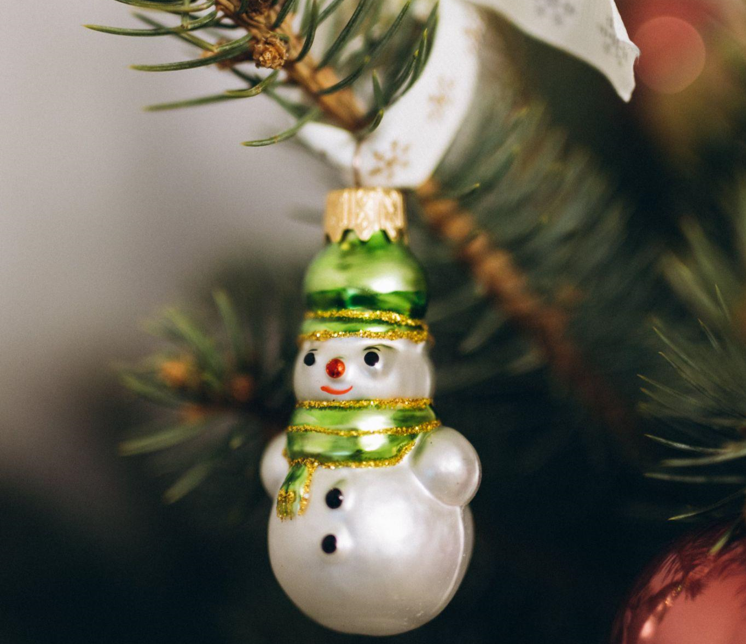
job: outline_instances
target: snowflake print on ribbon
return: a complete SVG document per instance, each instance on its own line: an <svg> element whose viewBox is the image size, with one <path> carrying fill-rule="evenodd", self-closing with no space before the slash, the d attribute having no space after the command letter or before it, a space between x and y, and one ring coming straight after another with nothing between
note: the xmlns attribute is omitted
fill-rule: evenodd
<svg viewBox="0 0 746 644"><path fill-rule="evenodd" d="M577 8L574 2L569 0L534 0L534 7L536 15L541 18L549 16L557 26L565 25L565 21L575 17L577 13Z"/></svg>
<svg viewBox="0 0 746 644"><path fill-rule="evenodd" d="M385 152L373 151L374 167L367 173L371 178L375 177L382 178L389 182L393 179L398 168L405 168L409 166L408 156L410 148L410 144L402 145L396 140L391 142L389 152Z"/></svg>
<svg viewBox="0 0 746 644"><path fill-rule="evenodd" d="M621 41L617 36L612 18L609 18L603 22L598 24L598 29L602 38L602 48L605 54L611 58L615 58L617 63L620 67L628 61L629 51L629 46Z"/></svg>
<svg viewBox="0 0 746 644"><path fill-rule="evenodd" d="M472 55L476 56L480 53L482 42L484 38L485 26L483 22L479 21L469 26L462 31L468 45L469 51Z"/></svg>
<svg viewBox="0 0 746 644"><path fill-rule="evenodd" d="M428 97L429 104L428 119L432 121L438 121L442 119L445 111L453 101L452 93L457 85L453 79L448 79L441 75L438 79L438 85L437 90Z"/></svg>

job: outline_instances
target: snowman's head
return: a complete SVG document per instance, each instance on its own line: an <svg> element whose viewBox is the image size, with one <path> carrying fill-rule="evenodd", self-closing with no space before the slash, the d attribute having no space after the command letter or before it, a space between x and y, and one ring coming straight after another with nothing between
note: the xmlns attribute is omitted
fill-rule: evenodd
<svg viewBox="0 0 746 644"><path fill-rule="evenodd" d="M352 337L319 341L304 341L295 364L294 375L294 391L299 400L354 400L431 397L433 385L433 368L428 356L426 343L417 343L404 339L388 341Z"/></svg>

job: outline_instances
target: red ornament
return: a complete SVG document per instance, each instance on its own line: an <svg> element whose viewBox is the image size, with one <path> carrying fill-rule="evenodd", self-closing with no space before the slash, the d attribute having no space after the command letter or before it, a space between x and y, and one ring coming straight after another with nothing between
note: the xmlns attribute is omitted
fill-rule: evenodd
<svg viewBox="0 0 746 644"><path fill-rule="evenodd" d="M345 366L344 362L340 359L334 358L327 363L326 367L326 371L329 377L334 378L338 378L342 376L345 372Z"/></svg>
<svg viewBox="0 0 746 644"><path fill-rule="evenodd" d="M716 554L710 554L713 547L731 526L720 526L686 536L663 556L656 560L638 582L617 618L611 640L613 644L746 644L746 537L738 536Z"/></svg>

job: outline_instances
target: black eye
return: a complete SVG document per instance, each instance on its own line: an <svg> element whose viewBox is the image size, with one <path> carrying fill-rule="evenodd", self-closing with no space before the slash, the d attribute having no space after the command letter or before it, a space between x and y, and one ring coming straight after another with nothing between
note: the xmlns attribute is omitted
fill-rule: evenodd
<svg viewBox="0 0 746 644"><path fill-rule="evenodd" d="M315 357L314 353L307 353L304 358L304 364L307 366L313 366L315 363Z"/></svg>
<svg viewBox="0 0 746 644"><path fill-rule="evenodd" d="M337 488L334 488L327 493L326 498L326 502L327 506L331 509L338 509L342 505L343 499L343 495L342 491Z"/></svg>
<svg viewBox="0 0 746 644"><path fill-rule="evenodd" d="M331 535L327 535L322 539L321 544L322 551L327 554L332 554L336 551L337 547L337 540L335 536L330 534Z"/></svg>
<svg viewBox="0 0 746 644"><path fill-rule="evenodd" d="M373 351L368 351L364 357L364 361L367 365L372 367L376 365L380 360L380 356L377 352Z"/></svg>

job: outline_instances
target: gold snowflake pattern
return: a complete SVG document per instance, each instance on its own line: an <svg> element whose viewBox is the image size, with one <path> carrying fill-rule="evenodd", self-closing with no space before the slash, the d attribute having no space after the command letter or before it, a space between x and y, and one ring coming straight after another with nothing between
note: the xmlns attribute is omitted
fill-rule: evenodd
<svg viewBox="0 0 746 644"><path fill-rule="evenodd" d="M480 51L482 42L484 38L484 24L480 22L478 24L467 27L464 29L463 34L471 53L478 54Z"/></svg>
<svg viewBox="0 0 746 644"><path fill-rule="evenodd" d="M435 93L428 96L429 107L428 116L428 120L435 121L440 121L445 113L447 107L451 105L453 101L452 94L455 84L454 80L440 76L438 79L438 87Z"/></svg>
<svg viewBox="0 0 746 644"><path fill-rule="evenodd" d="M400 168L407 168L409 164L408 156L410 148L410 144L402 145L396 139L390 143L390 149L388 153L385 152L373 151L373 157L375 164L368 174L371 177L377 177L386 181L393 181L396 170Z"/></svg>

